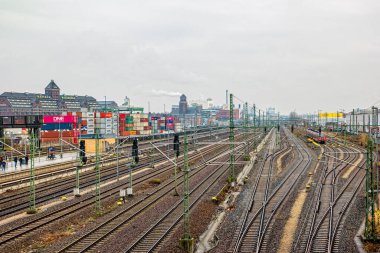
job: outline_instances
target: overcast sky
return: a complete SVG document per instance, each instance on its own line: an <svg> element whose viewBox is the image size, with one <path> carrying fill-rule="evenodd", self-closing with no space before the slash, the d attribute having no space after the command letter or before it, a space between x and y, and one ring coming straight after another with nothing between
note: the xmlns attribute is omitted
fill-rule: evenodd
<svg viewBox="0 0 380 253"><path fill-rule="evenodd" d="M224 102L226 88L243 100L263 108L274 106L284 113L294 110L298 112L313 112L319 109L329 111L369 106L380 101L380 0L356 0L245 0L224 1L220 0L134 0L106 1L84 0L0 0L0 91L18 91L41 92L51 79L55 80L65 94L91 95L97 98L122 102L124 96L129 96L133 105L147 106L150 100L151 111L162 111L165 103L167 109L178 102L180 93L185 93L190 100L212 98L219 104Z"/></svg>

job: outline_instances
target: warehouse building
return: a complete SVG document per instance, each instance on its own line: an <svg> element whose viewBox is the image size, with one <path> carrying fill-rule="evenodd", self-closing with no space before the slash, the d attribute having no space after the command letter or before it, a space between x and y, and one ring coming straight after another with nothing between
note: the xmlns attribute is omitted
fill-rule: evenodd
<svg viewBox="0 0 380 253"><path fill-rule="evenodd" d="M58 85L52 79L49 84L45 88L45 94L37 93L30 93L26 92L22 93L18 92L5 92L0 95L0 116L35 115L58 115L64 112L80 111L82 108L86 108L91 111L99 109L99 105L95 98L91 96L63 95Z"/></svg>

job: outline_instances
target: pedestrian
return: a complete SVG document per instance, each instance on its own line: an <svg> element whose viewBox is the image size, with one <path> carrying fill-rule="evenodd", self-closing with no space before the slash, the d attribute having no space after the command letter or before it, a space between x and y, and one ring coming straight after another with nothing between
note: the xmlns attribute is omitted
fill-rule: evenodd
<svg viewBox="0 0 380 253"><path fill-rule="evenodd" d="M3 157L0 157L0 167L2 167L2 169L5 173L5 168L4 164Z"/></svg>
<svg viewBox="0 0 380 253"><path fill-rule="evenodd" d="M23 160L21 156L19 159L20 167L22 167L22 162Z"/></svg>
<svg viewBox="0 0 380 253"><path fill-rule="evenodd" d="M17 157L14 157L13 161L14 159L15 168L17 168L17 161L18 161Z"/></svg>
<svg viewBox="0 0 380 253"><path fill-rule="evenodd" d="M27 154L25 157L25 164L28 165L28 162L29 158Z"/></svg>

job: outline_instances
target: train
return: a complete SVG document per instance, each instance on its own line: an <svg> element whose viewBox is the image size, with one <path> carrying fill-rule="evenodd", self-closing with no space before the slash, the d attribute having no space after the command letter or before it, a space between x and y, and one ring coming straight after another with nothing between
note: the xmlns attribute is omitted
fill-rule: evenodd
<svg viewBox="0 0 380 253"><path fill-rule="evenodd" d="M311 138L312 139L316 142L322 144L326 143L327 139L326 135L319 131L316 131L312 129L308 129L307 132L307 137Z"/></svg>

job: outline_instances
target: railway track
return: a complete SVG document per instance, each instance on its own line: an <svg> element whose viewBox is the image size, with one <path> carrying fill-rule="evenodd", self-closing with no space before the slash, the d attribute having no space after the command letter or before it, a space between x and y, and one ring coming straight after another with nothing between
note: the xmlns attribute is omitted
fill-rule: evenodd
<svg viewBox="0 0 380 253"><path fill-rule="evenodd" d="M343 226L343 222L351 203L360 189L365 178L365 170L355 169L347 179L341 179L340 177L346 170L349 166L359 159L358 150L354 148L331 148L326 146L326 152L347 152L344 158L339 160L335 157L326 157L324 161L325 165L320 176L318 186L314 189L312 201L307 210L307 215L302 225L297 239L293 247L294 252L339 252L339 241ZM361 167L366 163L363 161L358 164ZM339 180L343 181L338 184Z"/></svg>
<svg viewBox="0 0 380 253"><path fill-rule="evenodd" d="M173 180L159 189L158 189L147 197L134 205L132 207L114 215L104 222L85 234L64 247L58 252L76 252L95 251L100 246L112 235L116 234L131 225L134 219L138 217L151 208L159 204L163 197L173 190ZM181 219L183 210L182 203L182 199L173 201L171 207L150 227L137 237L128 248L125 252L149 252L156 248L171 232ZM220 165L211 172L202 177L200 182L190 191L191 201L190 209L199 201L206 191L212 187L228 170L228 165ZM204 173L208 165L205 163L194 168L190 174L191 179L196 177L198 173ZM218 160L226 161L230 151L226 151L223 156ZM238 149L244 148L241 144ZM184 183L182 179L180 183Z"/></svg>
<svg viewBox="0 0 380 253"><path fill-rule="evenodd" d="M0 234L0 247L5 247L8 245L28 236L32 232L34 232L41 228L51 224L59 219L76 213L89 207L94 204L94 199L91 194L87 194L77 199L75 199L69 203L64 203L64 206L58 209L42 212L19 224L8 229ZM166 172L173 170L173 166L170 166L162 170L158 170L135 178L135 186ZM127 183L120 182L105 190L102 190L102 198L112 198L118 193L121 188L125 187ZM215 147L203 152L196 153L191 159L193 160L215 155L223 151L218 151L219 147ZM174 181L170 180L168 184L170 184ZM161 189L165 185L156 190Z"/></svg>
<svg viewBox="0 0 380 253"><path fill-rule="evenodd" d="M75 187L76 179L74 174L70 177L61 178L38 185L36 192L36 204L41 204L61 196L72 193L72 189ZM28 187L9 194L1 194L3 195L0 201L0 217L16 213L17 212L25 210L29 205L29 195L30 193ZM81 175L81 183L80 185L81 189L92 186L96 183L95 176L96 172L92 170ZM116 177L115 170L115 164L102 168L102 181L110 180ZM150 157L143 157L139 163L141 164L132 170L136 171L145 167L150 163ZM129 173L128 165L122 163L119 167L119 175L122 176ZM155 159L155 162L161 162L166 159L159 157L161 158ZM220 138L224 137L226 133L222 132ZM203 136L198 139L201 140L209 136ZM111 162L115 160L114 157ZM178 160L181 161L182 157Z"/></svg>
<svg viewBox="0 0 380 253"><path fill-rule="evenodd" d="M79 163L78 160L73 160L55 164L37 167L36 172L36 178L43 179L51 176L52 174L49 170L52 166L57 167L62 167L62 169L54 170L54 175L61 173L59 172L66 173L69 171L75 171L76 167ZM0 182L7 182L0 184L1 188L13 186L29 180L29 170L22 170L3 174L0 174ZM194 140L195 142L201 139L204 140L204 139L217 137L228 133L225 129L220 129L212 133L201 133L196 135ZM124 158L130 158L130 155L125 155L131 148L131 144L126 143L122 143L118 150L120 155ZM140 142L140 147L141 153L146 155L150 153L150 151L154 150L149 142L145 141ZM166 149L170 151L167 144L171 144L170 141L172 139L169 135L167 139L155 139L150 142L154 143L165 141L168 142L159 148ZM117 150L113 153L109 153L105 155L100 155L101 160L109 160L112 156L112 159L116 161L115 155ZM89 161L85 167L92 166L95 164L93 159L92 163ZM88 156L89 160L95 157L92 155ZM180 139L184 137L181 135ZM16 177L16 180L12 179Z"/></svg>
<svg viewBox="0 0 380 253"><path fill-rule="evenodd" d="M273 168L273 161L281 152L274 153L269 149L269 154L258 174L256 178L249 205L242 223L234 239L235 243L230 251L235 252L267 252L269 247L268 242L268 235L272 229L273 219L287 197L295 188L301 176L305 174L311 162L311 156L308 150L303 147L298 139L291 135L288 130L285 130L289 140L296 147L298 159L293 160L293 165L287 167L291 168L284 178L275 187L271 187L271 175ZM270 160L268 161L269 156Z"/></svg>

